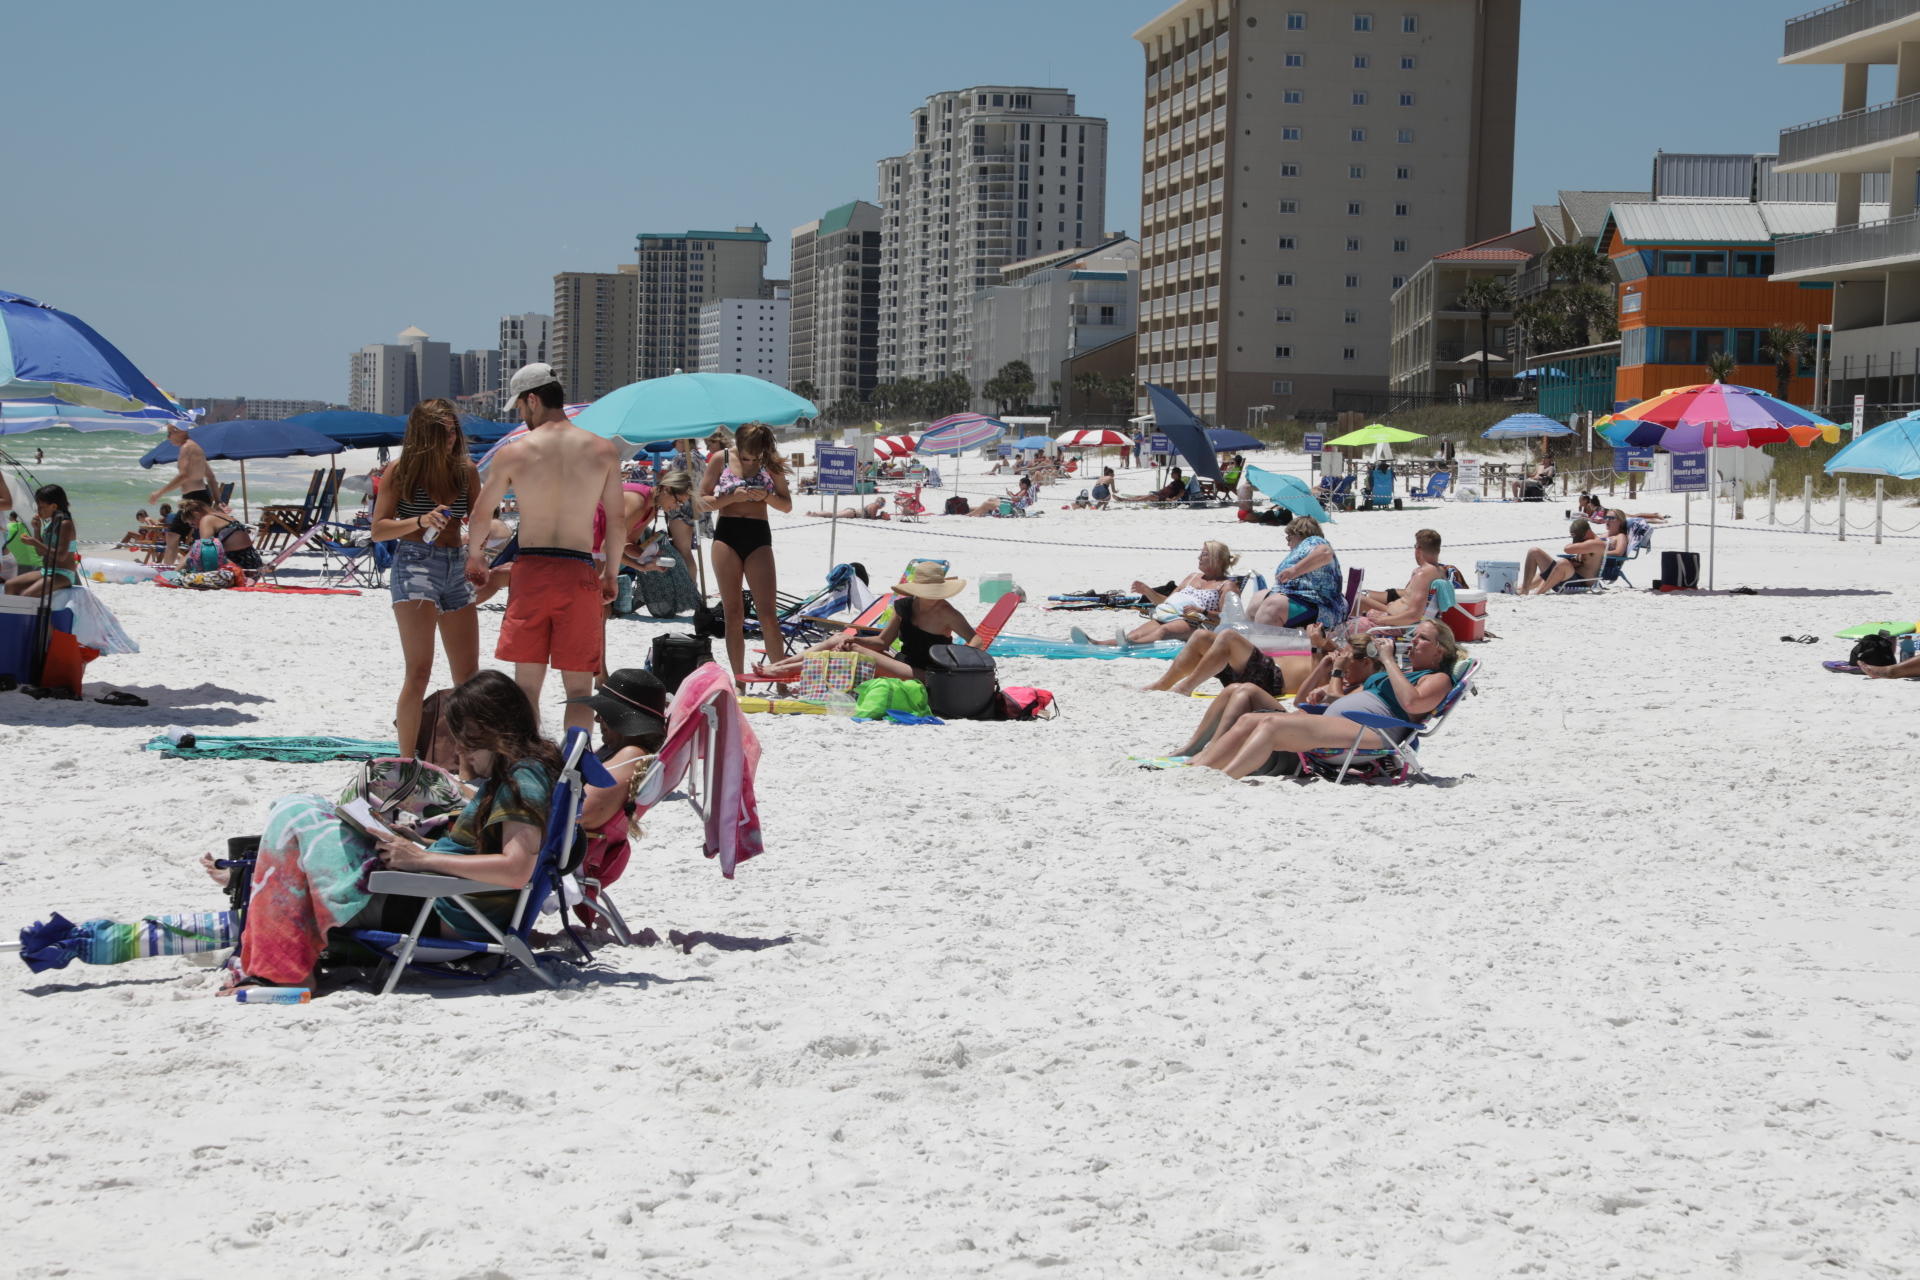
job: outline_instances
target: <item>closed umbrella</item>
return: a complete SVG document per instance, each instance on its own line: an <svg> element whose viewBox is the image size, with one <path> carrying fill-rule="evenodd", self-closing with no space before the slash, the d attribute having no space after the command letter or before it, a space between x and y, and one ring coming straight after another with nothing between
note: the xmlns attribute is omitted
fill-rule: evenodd
<svg viewBox="0 0 1920 1280"><path fill-rule="evenodd" d="M247 459L329 455L340 452L342 447L338 441L289 420L238 420L195 427L190 433L191 439L200 445L208 458L240 461L243 496L243 516L250 519L245 463ZM162 443L140 458L140 465L147 468L177 461L179 449L170 443Z"/></svg>
<svg viewBox="0 0 1920 1280"><path fill-rule="evenodd" d="M1862 474L1905 480L1920 478L1920 413L1884 423L1867 432L1837 452L1824 466L1827 474L1847 473Z"/></svg>
<svg viewBox="0 0 1920 1280"><path fill-rule="evenodd" d="M598 435L638 442L704 437L720 426L735 428L755 422L778 426L820 414L814 403L766 380L742 374L706 373L677 373L630 384L594 401L574 417L575 424Z"/></svg>
<svg viewBox="0 0 1920 1280"><path fill-rule="evenodd" d="M177 414L180 408L122 353L81 319L23 295L0 289L0 400L55 401L120 412L156 409Z"/></svg>
<svg viewBox="0 0 1920 1280"><path fill-rule="evenodd" d="M1250 484L1278 505L1284 506L1296 515L1309 515L1324 524L1334 523L1334 517L1325 509L1306 482L1295 476L1269 471L1260 467L1249 466L1244 470Z"/></svg>
<svg viewBox="0 0 1920 1280"><path fill-rule="evenodd" d="M1155 427L1191 465L1196 473L1219 484L1223 479L1214 447L1207 437L1205 425L1178 396L1166 388L1153 383L1144 383L1152 410Z"/></svg>

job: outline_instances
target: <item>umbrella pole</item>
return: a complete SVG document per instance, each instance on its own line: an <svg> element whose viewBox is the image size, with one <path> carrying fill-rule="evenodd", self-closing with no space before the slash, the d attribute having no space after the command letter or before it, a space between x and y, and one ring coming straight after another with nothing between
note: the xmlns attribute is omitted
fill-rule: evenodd
<svg viewBox="0 0 1920 1280"><path fill-rule="evenodd" d="M1714 571L1717 536L1717 508L1718 504L1717 445L1709 447L1709 471L1710 475L1709 506L1708 590L1714 589Z"/></svg>
<svg viewBox="0 0 1920 1280"><path fill-rule="evenodd" d="M246 466L244 459L240 461L241 485L243 493L243 523L250 523L250 504Z"/></svg>

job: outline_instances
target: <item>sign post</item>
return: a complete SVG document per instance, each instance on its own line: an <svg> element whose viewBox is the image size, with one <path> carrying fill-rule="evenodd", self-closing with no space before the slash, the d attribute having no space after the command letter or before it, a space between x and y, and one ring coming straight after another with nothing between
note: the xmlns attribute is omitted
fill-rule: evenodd
<svg viewBox="0 0 1920 1280"><path fill-rule="evenodd" d="M855 494L858 484L858 449L851 447L823 445L816 446L817 484L819 492L830 496ZM831 508L829 556L829 572L833 564L837 545L837 517L838 506L837 501Z"/></svg>
<svg viewBox="0 0 1920 1280"><path fill-rule="evenodd" d="M1707 455L1703 453L1677 453L1672 455L1670 491L1685 494L1685 530L1683 536L1683 550L1690 551L1691 509L1692 495L1697 492L1705 492L1708 487Z"/></svg>

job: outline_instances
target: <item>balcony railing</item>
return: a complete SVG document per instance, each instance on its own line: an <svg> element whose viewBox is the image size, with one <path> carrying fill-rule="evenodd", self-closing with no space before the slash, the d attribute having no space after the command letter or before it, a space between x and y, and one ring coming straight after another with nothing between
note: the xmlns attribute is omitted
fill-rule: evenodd
<svg viewBox="0 0 1920 1280"><path fill-rule="evenodd" d="M1920 13L1920 0L1844 0L1789 20L1785 29L1784 56L1792 56L1843 37L1858 34L1883 24Z"/></svg>
<svg viewBox="0 0 1920 1280"><path fill-rule="evenodd" d="M1777 240L1775 246L1775 275L1786 275L1891 259L1920 259L1920 213L1895 219L1840 228L1833 231Z"/></svg>
<svg viewBox="0 0 1920 1280"><path fill-rule="evenodd" d="M1779 140L1780 164L1789 164L1850 150L1920 133L1920 93L1900 99L1783 130Z"/></svg>

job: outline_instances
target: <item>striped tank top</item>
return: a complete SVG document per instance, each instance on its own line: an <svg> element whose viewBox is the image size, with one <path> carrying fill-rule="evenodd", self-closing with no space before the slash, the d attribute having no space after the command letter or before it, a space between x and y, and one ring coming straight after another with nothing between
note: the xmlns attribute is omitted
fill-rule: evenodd
<svg viewBox="0 0 1920 1280"><path fill-rule="evenodd" d="M423 487L416 486L411 496L402 498L397 505L396 518L405 520L424 516L443 504L437 503L429 496ZM460 497L453 502L445 504L453 519L462 520L469 515L469 499L467 493L463 491Z"/></svg>

